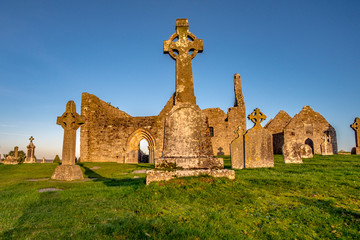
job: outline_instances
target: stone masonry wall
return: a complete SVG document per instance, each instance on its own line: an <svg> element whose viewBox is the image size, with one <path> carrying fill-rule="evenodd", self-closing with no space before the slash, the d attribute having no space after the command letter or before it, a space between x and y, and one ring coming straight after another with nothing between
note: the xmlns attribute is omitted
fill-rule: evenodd
<svg viewBox="0 0 360 240"><path fill-rule="evenodd" d="M332 138L332 142L333 148L334 153L337 153L337 142L335 129L332 127L320 113L316 112L309 106L304 106L302 110L297 114L296 114L285 128L284 131L284 139L285 143L289 141L294 141L300 144L306 143L313 146L314 154L321 154L320 144L324 141L321 139L327 131Z"/></svg>

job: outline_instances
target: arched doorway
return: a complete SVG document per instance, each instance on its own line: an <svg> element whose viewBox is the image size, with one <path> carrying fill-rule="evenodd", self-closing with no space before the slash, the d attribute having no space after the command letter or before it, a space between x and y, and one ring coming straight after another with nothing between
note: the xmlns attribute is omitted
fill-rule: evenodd
<svg viewBox="0 0 360 240"><path fill-rule="evenodd" d="M132 133L128 139L126 148L125 163L138 163L143 161L147 157L142 156L140 147L140 143L143 139L147 142L148 146L148 162L150 163L154 163L155 153L154 151L155 147L155 141L152 135L147 131L143 129L138 129Z"/></svg>
<svg viewBox="0 0 360 240"><path fill-rule="evenodd" d="M314 154L314 146L313 141L309 138L308 137L305 141L305 144L309 145L312 149L312 153Z"/></svg>

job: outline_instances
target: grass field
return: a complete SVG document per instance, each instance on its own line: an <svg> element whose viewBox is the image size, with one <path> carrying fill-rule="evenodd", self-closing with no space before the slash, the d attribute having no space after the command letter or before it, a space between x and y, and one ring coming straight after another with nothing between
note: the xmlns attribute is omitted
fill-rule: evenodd
<svg viewBox="0 0 360 240"><path fill-rule="evenodd" d="M85 177L91 178L85 181L65 182L50 181L50 177L57 164L40 164L0 165L0 239L337 239L360 239L360 156L335 155L331 156L316 156L312 159L305 159L302 165L284 165L281 156L275 155L275 168L236 170L236 181L207 177L187 178L153 184L145 186L145 173L134 173L132 171L153 168L151 164L81 163ZM43 192L37 191L46 188L57 188L63 191ZM229 157L225 163L229 168Z"/></svg>

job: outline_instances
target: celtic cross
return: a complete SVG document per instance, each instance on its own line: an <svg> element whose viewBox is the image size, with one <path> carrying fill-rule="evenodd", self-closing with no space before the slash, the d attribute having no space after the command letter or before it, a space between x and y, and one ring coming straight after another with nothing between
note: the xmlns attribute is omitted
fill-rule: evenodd
<svg viewBox="0 0 360 240"><path fill-rule="evenodd" d="M29 139L31 143L34 139L33 136L32 136L29 138Z"/></svg>
<svg viewBox="0 0 360 240"><path fill-rule="evenodd" d="M62 153L62 165L75 165L75 158L76 136L76 131L80 126L80 125L84 124L84 120L82 116L79 115L76 111L76 106L74 101L69 101L66 106L66 110L63 115L57 118L57 124L62 126L64 130L63 148Z"/></svg>
<svg viewBox="0 0 360 240"><path fill-rule="evenodd" d="M168 53L176 62L176 87L175 102L187 102L191 103L196 104L196 98L194 94L193 78L192 71L192 60L198 52L203 52L203 42L201 39L197 39L195 35L189 32L189 24L187 19L176 19L176 32L169 39L164 41L163 49L164 53Z"/></svg>
<svg viewBox="0 0 360 240"><path fill-rule="evenodd" d="M351 127L355 132L356 143L356 147L360 147L359 144L360 146L360 119L357 117L356 117L353 124L349 126L351 126Z"/></svg>
<svg viewBox="0 0 360 240"><path fill-rule="evenodd" d="M255 125L254 124L254 128L261 128L262 126L261 127L261 122L265 120L268 117L259 110L261 109L256 108L248 117L248 119L252 121Z"/></svg>

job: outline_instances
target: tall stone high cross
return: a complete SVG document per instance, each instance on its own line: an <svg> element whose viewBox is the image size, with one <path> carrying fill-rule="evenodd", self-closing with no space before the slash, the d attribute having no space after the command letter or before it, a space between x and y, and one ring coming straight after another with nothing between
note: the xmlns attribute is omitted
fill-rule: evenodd
<svg viewBox="0 0 360 240"><path fill-rule="evenodd" d="M356 154L360 154L360 119L357 117L356 117L354 122L351 126L351 128L355 131L356 147L355 145L356 150Z"/></svg>
<svg viewBox="0 0 360 240"><path fill-rule="evenodd" d="M75 165L75 159L76 137L76 131L84 122L83 117L76 113L76 106L74 101L69 101L66 106L66 110L63 115L57 118L57 124L62 126L64 130L64 134L62 156L62 165L57 166L51 178L58 180L64 180L69 181L79 179L83 179L83 175L80 166Z"/></svg>
<svg viewBox="0 0 360 240"><path fill-rule="evenodd" d="M63 115L57 118L57 124L62 126L64 130L63 148L62 153L62 165L75 165L75 158L76 136L76 131L80 126L80 125L84 124L84 120L82 116L79 115L76 111L76 106L74 101L69 101L66 106L66 110Z"/></svg>
<svg viewBox="0 0 360 240"><path fill-rule="evenodd" d="M255 125L254 124L254 128L259 128L263 127L261 126L261 122L265 120L268 117L259 110L261 109L256 108L248 117Z"/></svg>
<svg viewBox="0 0 360 240"><path fill-rule="evenodd" d="M203 52L203 42L201 39L197 39L195 35L189 32L189 24L187 19L176 19L176 32L169 39L164 41L164 53L168 53L176 62L176 85L175 104L178 102L187 102L191 103L196 104L196 98L194 94L193 78L192 71L192 60L198 52Z"/></svg>

